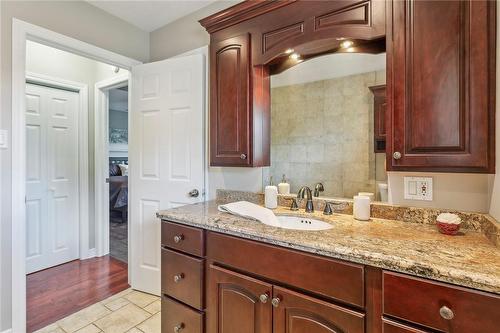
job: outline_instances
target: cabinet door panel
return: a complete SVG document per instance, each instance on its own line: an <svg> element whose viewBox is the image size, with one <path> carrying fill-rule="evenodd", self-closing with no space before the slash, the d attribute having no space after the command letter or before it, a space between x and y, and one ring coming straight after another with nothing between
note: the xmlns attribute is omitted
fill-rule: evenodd
<svg viewBox="0 0 500 333"><path fill-rule="evenodd" d="M271 285L249 277L212 265L209 270L208 301L207 313L208 317L208 333L271 333L272 329L272 313L270 299L272 287ZM259 300L260 296L265 294L270 298L265 304Z"/></svg>
<svg viewBox="0 0 500 333"><path fill-rule="evenodd" d="M273 309L273 333L334 333L364 333L364 314L354 311L332 304L280 287L274 286L273 293L273 298L279 298L280 302L278 306Z"/></svg>
<svg viewBox="0 0 500 333"><path fill-rule="evenodd" d="M393 128L388 134L388 167L393 170L452 171L492 172L494 164L494 60L495 4L491 1L451 1L410 0L392 2L392 29L388 29L388 48L388 101L392 103L388 117ZM394 152L400 152L401 158L392 156Z"/></svg>
<svg viewBox="0 0 500 333"><path fill-rule="evenodd" d="M250 107L249 103L250 89L250 67L249 34L239 36L211 44L211 69L210 73L211 81L210 130L211 166L245 166L250 165L251 157L251 140L250 136L251 130Z"/></svg>

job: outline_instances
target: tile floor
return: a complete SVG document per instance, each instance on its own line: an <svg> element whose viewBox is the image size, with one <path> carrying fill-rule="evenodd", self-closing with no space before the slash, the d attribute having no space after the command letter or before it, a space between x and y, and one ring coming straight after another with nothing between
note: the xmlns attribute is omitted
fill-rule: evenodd
<svg viewBox="0 0 500 333"><path fill-rule="evenodd" d="M35 332L36 333L96 333L100 332L109 333L160 333L161 329L161 302L159 297L137 291L131 289L127 289L100 302L92 305L69 316L60 320L55 323Z"/></svg>

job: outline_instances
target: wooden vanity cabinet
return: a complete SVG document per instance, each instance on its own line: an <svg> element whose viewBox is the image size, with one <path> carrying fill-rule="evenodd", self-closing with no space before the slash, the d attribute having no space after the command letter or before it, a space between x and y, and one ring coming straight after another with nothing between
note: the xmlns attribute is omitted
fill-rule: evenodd
<svg viewBox="0 0 500 333"><path fill-rule="evenodd" d="M321 256L269 244L187 226L162 220L162 332L201 333L425 333L443 332L448 333L497 333L500 323L500 296L457 286Z"/></svg>
<svg viewBox="0 0 500 333"><path fill-rule="evenodd" d="M209 303L207 313L207 333L231 333L235 332L244 333L318 333L339 332L364 333L364 314L311 297L285 288L261 281L252 277L213 265L211 265L209 271L209 280L207 290Z"/></svg>
<svg viewBox="0 0 500 333"><path fill-rule="evenodd" d="M402 1L396 0L388 2L388 13L393 17L387 21L387 92L388 110L387 122L390 126L387 135L387 166L389 170L399 171L403 170L420 171L494 173L495 103L496 1L480 0L442 1L410 0Z"/></svg>
<svg viewBox="0 0 500 333"><path fill-rule="evenodd" d="M272 285L245 275L234 272L217 266L211 265L208 274L209 278L207 286L208 311L207 322L207 333L231 333L235 332L248 333L272 333L272 309L271 305L272 289Z"/></svg>

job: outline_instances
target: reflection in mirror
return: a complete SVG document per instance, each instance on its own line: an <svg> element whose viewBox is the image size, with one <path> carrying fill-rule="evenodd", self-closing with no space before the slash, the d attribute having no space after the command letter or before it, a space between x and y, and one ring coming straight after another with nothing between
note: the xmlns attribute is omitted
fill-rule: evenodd
<svg viewBox="0 0 500 333"><path fill-rule="evenodd" d="M291 192L296 194L300 187L305 185L313 189L317 183L323 183L324 191L319 193L324 197L341 198L351 198L361 192L373 193L373 199L387 201L387 193L385 163L385 70L386 58L385 53L373 55L369 54L339 53L318 57L301 63L277 75L271 76L271 166L264 170L264 182L268 183L271 175L275 183L280 182L283 174L290 184Z"/></svg>

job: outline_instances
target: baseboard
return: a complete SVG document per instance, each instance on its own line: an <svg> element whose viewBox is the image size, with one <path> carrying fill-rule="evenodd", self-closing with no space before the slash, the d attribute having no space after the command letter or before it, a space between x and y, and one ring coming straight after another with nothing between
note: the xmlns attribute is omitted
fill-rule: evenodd
<svg viewBox="0 0 500 333"><path fill-rule="evenodd" d="M81 261L82 260L88 259L96 257L96 252L97 254L96 248L91 248L93 249L89 249L86 254L80 257Z"/></svg>
<svg viewBox="0 0 500 333"><path fill-rule="evenodd" d="M7 329L9 330L6 330L2 332L0 332L1 333L12 333L12 329Z"/></svg>

